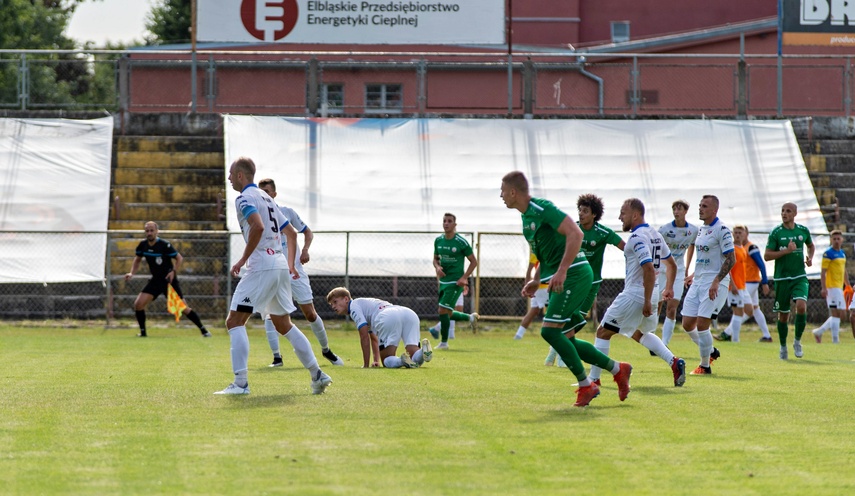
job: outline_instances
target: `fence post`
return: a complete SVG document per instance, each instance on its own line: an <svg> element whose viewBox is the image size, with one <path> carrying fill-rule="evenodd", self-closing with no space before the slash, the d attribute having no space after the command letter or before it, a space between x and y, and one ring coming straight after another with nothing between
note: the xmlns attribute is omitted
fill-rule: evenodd
<svg viewBox="0 0 855 496"><path fill-rule="evenodd" d="M228 245L226 267L227 289L223 292L225 297L226 303L226 313L228 314L230 307L230 302L232 295L232 274L231 270L232 250L232 239L233 233L227 232L227 240Z"/></svg>
<svg viewBox="0 0 855 496"><path fill-rule="evenodd" d="M26 110L29 96L29 78L27 58L27 54L25 52L21 57L19 73L19 93L18 98L21 110Z"/></svg>
<svg viewBox="0 0 855 496"><path fill-rule="evenodd" d="M508 77L508 108L507 115L512 117L513 113L513 59L511 53L508 56L508 67L507 71Z"/></svg>
<svg viewBox="0 0 855 496"><path fill-rule="evenodd" d="M632 110L631 114L633 118L637 117L639 96L638 71L638 60L637 56L633 56L633 62L631 72L631 87L630 92L631 106Z"/></svg>
<svg viewBox="0 0 855 496"><path fill-rule="evenodd" d="M129 71L129 61L128 54L124 53L118 61L118 75L119 111L122 113L127 113L129 108L129 82L130 78Z"/></svg>
<svg viewBox="0 0 855 496"><path fill-rule="evenodd" d="M530 118L533 114L534 94L534 83L535 71L534 64L529 57L523 64L523 77L524 99L523 103L524 113L525 116Z"/></svg>
<svg viewBox="0 0 855 496"><path fill-rule="evenodd" d="M851 56L846 58L846 63L844 75L844 94L845 116L848 119L850 115L852 103L852 97L851 93L852 79Z"/></svg>
<svg viewBox="0 0 855 496"><path fill-rule="evenodd" d="M113 316L113 301L112 280L111 263L112 257L111 236L109 232L107 232L106 239L106 297L106 325L108 328L111 324Z"/></svg>
<svg viewBox="0 0 855 496"><path fill-rule="evenodd" d="M319 103L319 87L320 83L319 72L319 63L316 57L313 56L308 62L307 69L307 113L310 115L317 115Z"/></svg>
<svg viewBox="0 0 855 496"><path fill-rule="evenodd" d="M197 103L197 54L194 48L191 54L191 98L190 113L196 113Z"/></svg>
<svg viewBox="0 0 855 496"><path fill-rule="evenodd" d="M417 71L417 89L418 93L417 98L417 117L423 117L426 110L426 77L427 65L423 56L419 61Z"/></svg>
<svg viewBox="0 0 855 496"><path fill-rule="evenodd" d="M737 68L737 88L738 93L737 98L737 119L747 119L747 65L744 56L744 33L740 33L740 57Z"/></svg>
<svg viewBox="0 0 855 496"><path fill-rule="evenodd" d="M475 250L478 263L476 267L475 285L475 289L473 297L473 311L476 313L480 313L480 285L481 281L480 272L482 263L481 262L481 253L480 249L481 233L477 231L476 236L476 243Z"/></svg>
<svg viewBox="0 0 855 496"><path fill-rule="evenodd" d="M213 112L216 99L216 66L214 56L213 54L209 54L208 61L208 66L206 70L207 81L206 82L206 97L208 109L209 112Z"/></svg>

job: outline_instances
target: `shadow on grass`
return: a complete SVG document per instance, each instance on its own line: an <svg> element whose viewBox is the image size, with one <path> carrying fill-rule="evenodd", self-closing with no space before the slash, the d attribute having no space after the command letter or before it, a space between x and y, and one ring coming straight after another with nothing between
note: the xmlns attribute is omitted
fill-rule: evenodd
<svg viewBox="0 0 855 496"><path fill-rule="evenodd" d="M262 408L279 407L285 405L290 405L294 404L293 399L294 395L284 394L277 394L269 395L253 393L249 395L224 395L225 399L228 403L228 407L233 409Z"/></svg>

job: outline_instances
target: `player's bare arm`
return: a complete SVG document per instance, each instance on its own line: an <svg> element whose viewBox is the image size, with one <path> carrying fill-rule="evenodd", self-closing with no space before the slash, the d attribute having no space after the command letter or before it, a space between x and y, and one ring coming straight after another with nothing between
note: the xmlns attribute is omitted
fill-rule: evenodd
<svg viewBox="0 0 855 496"><path fill-rule="evenodd" d="M245 248L241 257L233 266L231 271L234 276L238 276L241 268L245 265L247 260L256 248L263 234L264 229L264 225L260 215L258 212L254 212L247 218L247 222L249 231L247 235L247 240Z"/></svg>
<svg viewBox="0 0 855 496"><path fill-rule="evenodd" d="M583 240L583 233L577 224L571 220L569 216L565 216L561 223L558 227L557 232L565 237L565 247L563 256L558 268L550 280L549 287L549 292L560 292L563 288L566 277L566 272L577 256Z"/></svg>
<svg viewBox="0 0 855 496"><path fill-rule="evenodd" d="M474 254L471 254L466 257L469 262L468 268L461 278L457 281L457 285L463 287L468 286L468 280L476 268L478 263L477 259Z"/></svg>
<svg viewBox="0 0 855 496"><path fill-rule="evenodd" d="M280 227L280 233L285 235L287 242L287 258L289 269L292 279L296 280L300 277L295 267L294 262L296 255L297 232L289 222L284 227Z"/></svg>
<svg viewBox="0 0 855 496"><path fill-rule="evenodd" d="M306 228L303 232L303 247L301 253L300 260L302 264L306 264L310 261L309 248L311 245L314 237L312 232L310 228L306 227Z"/></svg>

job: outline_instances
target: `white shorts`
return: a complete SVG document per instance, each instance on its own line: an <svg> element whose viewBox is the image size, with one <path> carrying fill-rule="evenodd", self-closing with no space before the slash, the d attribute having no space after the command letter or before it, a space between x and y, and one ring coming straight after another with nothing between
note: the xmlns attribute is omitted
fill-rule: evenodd
<svg viewBox="0 0 855 496"><path fill-rule="evenodd" d="M295 268L300 277L296 280L291 279L291 289L294 300L301 305L313 303L313 295L310 284L310 280L301 263L295 264Z"/></svg>
<svg viewBox="0 0 855 496"><path fill-rule="evenodd" d="M709 299L709 291L714 275L710 275L707 277L694 280L686 295L681 313L685 317L701 317L709 319L721 309L727 298L729 282L727 278L720 283L717 297L714 301Z"/></svg>
<svg viewBox="0 0 855 496"><path fill-rule="evenodd" d="M547 306L549 297L548 288L539 288L531 299L531 308L544 308Z"/></svg>
<svg viewBox="0 0 855 496"><path fill-rule="evenodd" d="M682 298L684 291L685 268L682 264L678 264L676 275L673 285L674 294L673 299L678 301ZM665 290L667 277L666 270L660 268L660 272L658 276L658 288L660 288L660 297L663 290Z"/></svg>
<svg viewBox="0 0 855 496"><path fill-rule="evenodd" d="M829 309L846 309L844 293L842 288L828 288L826 297L827 305Z"/></svg>
<svg viewBox="0 0 855 496"><path fill-rule="evenodd" d="M457 307L463 307L464 303L464 297L462 291L455 305L455 309Z"/></svg>
<svg viewBox="0 0 855 496"><path fill-rule="evenodd" d="M264 315L287 315L296 310L292 300L291 289L291 275L287 269L275 269L253 272L247 271L238 283L231 301L230 310L249 313L259 312Z"/></svg>
<svg viewBox="0 0 855 496"><path fill-rule="evenodd" d="M759 305L759 292L760 282L746 282L746 292L748 296L748 300L755 307Z"/></svg>
<svg viewBox="0 0 855 496"><path fill-rule="evenodd" d="M734 294L728 290L727 299L728 297L728 302L731 307L742 307L749 303L749 299L746 289L738 290L738 294Z"/></svg>
<svg viewBox="0 0 855 496"><path fill-rule="evenodd" d="M631 338L635 331L639 330L644 333L655 331L658 325L658 315L656 312L658 301L654 298L652 301L652 306L654 313L648 317L644 317L643 312L643 303L639 302L622 292L615 299L606 311L602 319L602 326L608 330L619 333L623 335Z"/></svg>
<svg viewBox="0 0 855 496"><path fill-rule="evenodd" d="M371 330L377 335L380 347L397 346L400 341L403 341L405 346L410 345L420 345L420 321L416 313L409 308L401 306L391 306L381 311L373 320Z"/></svg>

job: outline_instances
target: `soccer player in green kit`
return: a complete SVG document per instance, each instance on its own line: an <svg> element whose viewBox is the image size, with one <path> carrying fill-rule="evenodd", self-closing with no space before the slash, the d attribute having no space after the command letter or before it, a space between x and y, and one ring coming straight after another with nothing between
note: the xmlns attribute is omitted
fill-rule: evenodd
<svg viewBox="0 0 855 496"><path fill-rule="evenodd" d="M579 226L568 216L548 200L530 197L526 176L518 170L507 174L502 178L501 197L507 208L518 210L522 215L523 234L532 252L540 262L535 277L525 285L522 291L523 296L532 297L541 282L548 282L549 301L540 334L557 352L579 382L575 406L584 407L599 394L599 387L588 379L583 361L611 371L618 386L619 400L624 401L630 392L629 378L633 367L628 363L614 361L599 351L591 344L575 337L575 331L586 323L579 311L588 294L593 278L592 270L580 248L583 236Z"/></svg>
<svg viewBox="0 0 855 496"><path fill-rule="evenodd" d="M612 245L623 251L625 243L619 235L609 228L599 223L604 211L603 199L591 193L580 195L577 200L578 224L581 229L583 236L582 244L580 250L585 256L593 272L593 280L587 296L580 309L581 316L585 317L592 308L602 281L601 273L603 262L603 256L607 245ZM546 361L554 360L555 349L550 348Z"/></svg>
<svg viewBox="0 0 855 496"><path fill-rule="evenodd" d="M450 213L445 213L443 217L443 226L444 234L437 237L434 242L434 252L433 263L439 283L439 309L441 329L441 342L435 349L448 349L448 342L450 321L468 321L474 330L479 317L477 313L467 314L455 310L455 305L464 289L468 284L468 279L477 266L477 260L468 241L456 233L456 216ZM464 273L464 260L468 260L469 264Z"/></svg>
<svg viewBox="0 0 855 496"><path fill-rule="evenodd" d="M782 223L773 229L768 236L764 257L766 261L775 261L774 275L775 299L773 311L778 312L777 329L781 346L779 356L782 360L788 359L787 339L788 331L788 320L791 301L795 301L795 331L793 347L795 356L801 359L803 352L800 340L806 326L806 306L808 291L808 282L804 266L811 267L815 249L809 230L804 226L793 222L797 212L797 206L789 201L783 205L781 213ZM807 255L803 249L807 245Z"/></svg>

